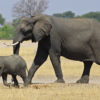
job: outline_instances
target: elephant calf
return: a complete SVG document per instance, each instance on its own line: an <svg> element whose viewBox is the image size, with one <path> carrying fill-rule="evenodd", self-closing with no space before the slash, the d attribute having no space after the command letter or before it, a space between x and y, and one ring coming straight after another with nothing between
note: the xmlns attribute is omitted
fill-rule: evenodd
<svg viewBox="0 0 100 100"><path fill-rule="evenodd" d="M21 57L17 55L12 55L10 56L0 56L0 76L2 76L3 81L4 85L9 86L9 84L7 82L7 74L11 74L14 82L14 86L17 86L18 88L18 82L16 78L17 75L19 75L23 80L25 84L26 76L26 68L27 68L25 60Z"/></svg>

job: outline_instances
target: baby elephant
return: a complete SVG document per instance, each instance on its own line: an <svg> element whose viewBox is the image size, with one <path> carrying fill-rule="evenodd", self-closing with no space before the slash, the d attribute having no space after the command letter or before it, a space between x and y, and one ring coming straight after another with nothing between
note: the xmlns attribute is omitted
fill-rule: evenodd
<svg viewBox="0 0 100 100"><path fill-rule="evenodd" d="M21 57L17 55L12 55L10 56L0 56L0 76L2 76L3 81L4 85L9 86L10 86L7 82L7 74L11 74L12 76L12 78L14 82L14 86L18 86L16 87L20 86L18 84L18 80L17 82L16 76L19 75L23 80L25 85L26 77L26 72L27 66L25 60Z"/></svg>

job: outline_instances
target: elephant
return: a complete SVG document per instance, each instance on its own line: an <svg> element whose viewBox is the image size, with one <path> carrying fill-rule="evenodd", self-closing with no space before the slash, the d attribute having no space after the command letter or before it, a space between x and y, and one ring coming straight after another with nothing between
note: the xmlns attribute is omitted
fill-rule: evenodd
<svg viewBox="0 0 100 100"><path fill-rule="evenodd" d="M13 53L15 54L19 54L20 44L21 43L24 41L30 40L33 42L38 42L38 46L37 50L36 55L30 68L28 74L26 85L30 84L35 73L42 64L46 61L48 56L49 56L53 66L57 79L55 82L61 83L60 82L64 83L63 75L61 67L60 58L62 56L68 59L79 61L84 63L84 69L80 79L75 82L80 83L89 83L89 80L90 70L93 63L96 63L100 65L100 23L94 19L82 18L74 18L70 19L62 18L58 18L53 16L40 14L41 15L37 15L30 17L32 18L22 18L14 36L13 43L19 42L18 43L17 45L13 46Z"/></svg>
<svg viewBox="0 0 100 100"><path fill-rule="evenodd" d="M25 84L26 78L26 72L27 66L25 60L21 57L17 55L12 55L10 56L0 56L0 76L2 76L3 82L3 83L5 86L9 86L10 88L10 84L7 83L7 74L13 75L12 76L12 78L14 82L14 86L17 87L19 87L18 80L17 82L16 76L19 75L23 80Z"/></svg>

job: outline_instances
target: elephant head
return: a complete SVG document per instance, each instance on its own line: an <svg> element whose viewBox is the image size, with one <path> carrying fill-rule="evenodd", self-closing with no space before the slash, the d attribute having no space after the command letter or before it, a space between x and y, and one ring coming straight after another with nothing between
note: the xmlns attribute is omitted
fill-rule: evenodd
<svg viewBox="0 0 100 100"><path fill-rule="evenodd" d="M47 36L49 36L50 31L52 27L50 21L49 17L45 15L38 15L34 16L30 18L22 18L18 27L16 31L16 33L13 40L13 43L20 42L18 44L14 46L14 51L13 49L14 53L14 54L18 54L19 53L20 43L26 40L32 40L32 42L36 42L41 40L42 39Z"/></svg>
<svg viewBox="0 0 100 100"><path fill-rule="evenodd" d="M0 64L0 77L2 74L4 69L4 65L2 64Z"/></svg>

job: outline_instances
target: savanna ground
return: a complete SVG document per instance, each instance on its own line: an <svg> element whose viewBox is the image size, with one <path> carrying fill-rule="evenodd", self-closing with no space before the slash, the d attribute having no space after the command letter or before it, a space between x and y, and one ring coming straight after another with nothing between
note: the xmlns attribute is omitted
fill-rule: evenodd
<svg viewBox="0 0 100 100"><path fill-rule="evenodd" d="M39 69L36 73L32 81L33 81L33 84L25 88L21 88L23 84L22 85L22 81L20 77L17 77L19 81L20 85L20 88L9 87L5 87L2 83L2 79L0 77L0 100L100 100L100 66L95 64L93 64L91 71L90 79L90 83L88 84L75 84L76 80L78 80L80 77L82 73L83 69L83 64L80 62L72 61L61 57L61 62L64 78L66 82L65 84L61 84L53 83L56 79L54 71L49 58L48 59ZM20 50L20 55L26 60L28 68L29 69L35 56L37 47L37 44L33 44L31 41L27 42L22 43ZM12 55L12 47L8 47L0 43L0 56ZM4 42L8 43L12 43L12 41L1 40ZM12 77L8 76L8 82L10 82L11 78Z"/></svg>

